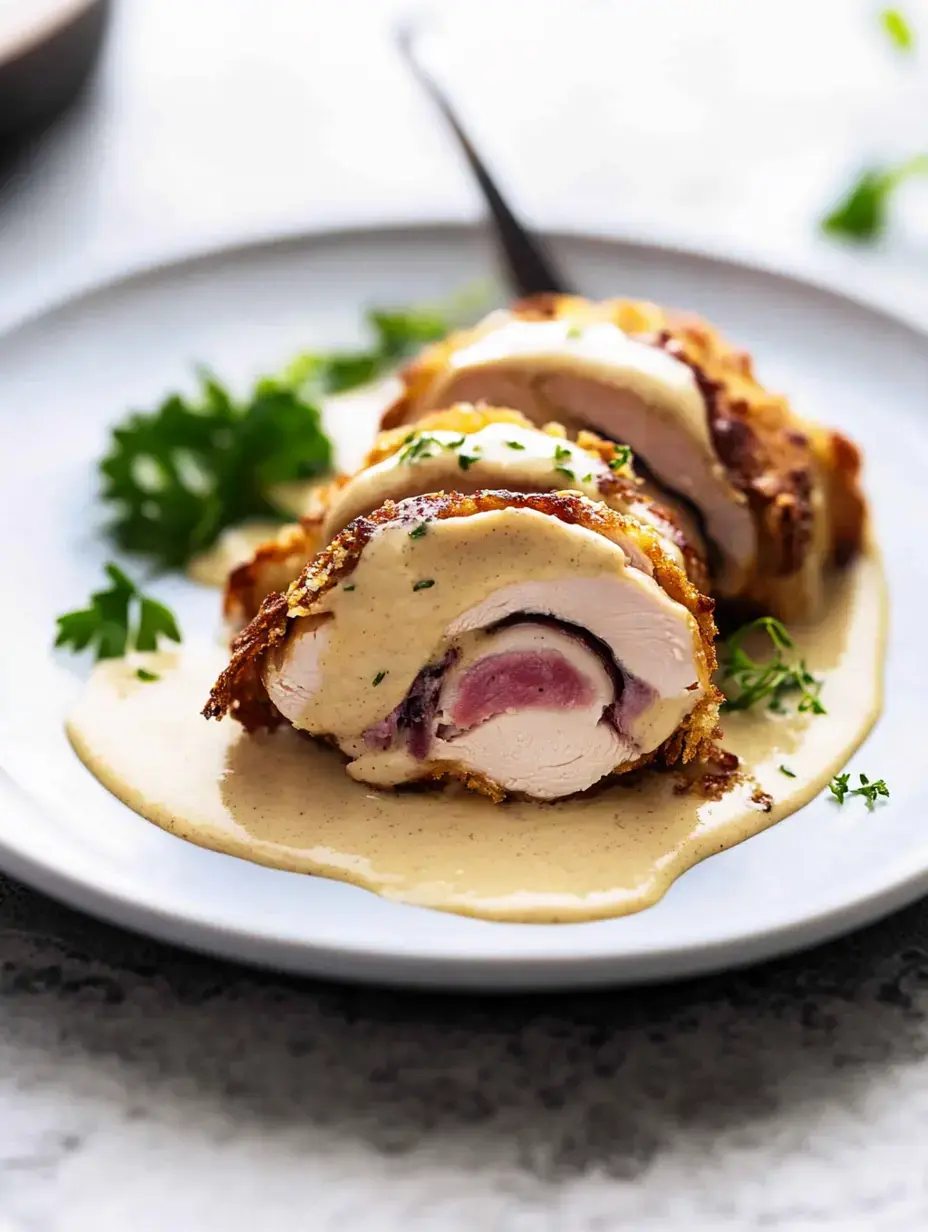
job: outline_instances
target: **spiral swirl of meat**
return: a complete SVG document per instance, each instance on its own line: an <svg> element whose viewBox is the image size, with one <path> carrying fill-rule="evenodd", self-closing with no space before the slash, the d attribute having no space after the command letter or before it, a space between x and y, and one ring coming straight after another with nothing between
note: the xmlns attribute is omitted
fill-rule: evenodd
<svg viewBox="0 0 928 1232"><path fill-rule="evenodd" d="M354 778L381 786L454 777L499 799L511 792L546 800L563 797L650 761L685 762L699 755L716 735L719 695L710 681L715 666L713 602L697 591L651 527L579 495L482 491L472 495L440 494L394 502L352 522L312 561L284 595L271 595L234 644L231 662L215 686L203 713L209 718L231 713L248 728L284 722L339 746Z"/></svg>
<svg viewBox="0 0 928 1232"><path fill-rule="evenodd" d="M519 409L538 425L554 418L574 430L584 426L631 446L639 466L660 485L672 507L674 501L696 513L713 555L713 593L718 597L744 600L787 619L813 616L820 606L826 569L846 562L861 548L866 510L859 486L860 457L854 445L838 433L800 421L784 398L765 389L755 378L750 356L733 348L706 322L644 302L617 300L595 303L569 296L538 296L490 316L472 330L457 332L428 349L402 373L406 390L384 416L385 429L416 421L428 410L463 400L504 405Z"/></svg>
<svg viewBox="0 0 928 1232"><path fill-rule="evenodd" d="M696 529L650 497L648 488L636 475L628 451L585 430L572 442L558 423L536 428L519 411L461 405L426 415L412 427L382 432L356 474L341 477L318 493L312 513L259 548L252 559L232 572L226 586L225 611L229 623L238 630L254 616L266 594L287 588L313 554L357 516L366 515L386 502L439 491L472 492L498 488L521 492L577 491L650 525L665 539L664 548L685 570L695 585L703 590L708 582L705 558Z"/></svg>

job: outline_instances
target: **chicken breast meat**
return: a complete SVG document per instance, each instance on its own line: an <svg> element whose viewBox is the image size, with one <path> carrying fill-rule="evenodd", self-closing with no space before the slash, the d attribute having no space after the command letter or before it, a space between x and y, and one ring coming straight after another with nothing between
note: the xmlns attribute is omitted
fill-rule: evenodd
<svg viewBox="0 0 928 1232"><path fill-rule="evenodd" d="M701 756L716 736L719 696L710 679L715 668L713 602L693 586L662 536L651 526L581 495L482 491L472 494L438 494L392 502L349 523L306 568L285 594L271 595L234 644L231 662L214 687L203 714L214 719L230 713L250 729L285 722L341 748L353 778L381 787L451 777L501 800L510 792L548 801L585 790L605 778L656 760L669 765Z"/></svg>
<svg viewBox="0 0 928 1232"><path fill-rule="evenodd" d="M860 456L855 446L838 433L800 421L782 396L769 392L756 380L750 356L733 348L706 322L644 302L621 300L593 303L576 297L545 295L526 300L430 347L403 371L404 392L385 414L382 427L389 429L414 423L431 410L461 401L510 406L538 425L555 419L575 431L586 428L632 447L639 470L660 487L669 506L696 519L712 556L714 595L741 600L786 619L813 617L820 608L826 569L846 563L861 548L866 511L859 485Z"/></svg>
<svg viewBox="0 0 928 1232"><path fill-rule="evenodd" d="M426 415L413 426L382 432L359 470L351 477L341 477L317 494L315 508L300 524L284 528L275 539L261 546L250 561L233 571L228 579L224 605L227 620L236 631L255 615L265 596L293 582L308 560L356 517L366 515L390 500L396 501L433 492L454 491L470 494L488 488L534 493L572 489L652 526L665 540L666 549L698 588L705 588L708 578L705 553L695 524L677 516L650 496L649 486L636 475L629 451L584 430L571 442L562 426L553 422L537 429L524 414L509 409L460 405Z"/></svg>

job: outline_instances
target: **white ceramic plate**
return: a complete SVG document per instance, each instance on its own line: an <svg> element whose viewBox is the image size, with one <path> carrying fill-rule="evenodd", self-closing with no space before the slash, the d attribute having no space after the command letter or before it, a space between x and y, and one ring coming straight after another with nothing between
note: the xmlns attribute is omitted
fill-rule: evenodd
<svg viewBox="0 0 928 1232"><path fill-rule="evenodd" d="M23 325L0 339L0 571L0 867L40 889L111 920L188 946L295 971L357 979L463 988L561 987L676 977L752 961L822 940L901 906L928 890L928 827L924 818L923 721L928 675L924 644L926 476L928 472L928 339L892 318L801 282L708 258L590 238L556 237L554 248L578 285L592 295L627 293L698 310L757 353L762 379L791 393L800 413L838 425L863 443L878 533L888 564L893 611L885 715L852 766L889 782L892 799L870 815L859 801L840 810L825 798L747 842L690 870L651 910L621 919L564 926L492 924L393 903L346 884L275 871L191 846L147 823L109 795L80 764L63 736L63 715L78 683L74 668L49 654L55 614L85 600L110 552L99 536L93 465L106 441L107 425L131 407L149 408L170 388L189 383L192 362L204 361L234 383L273 369L301 348L357 341L363 306L434 299L492 269L487 243L472 229L436 228L334 234L225 251L100 288ZM173 578L158 587L188 628L215 626L217 595Z"/></svg>

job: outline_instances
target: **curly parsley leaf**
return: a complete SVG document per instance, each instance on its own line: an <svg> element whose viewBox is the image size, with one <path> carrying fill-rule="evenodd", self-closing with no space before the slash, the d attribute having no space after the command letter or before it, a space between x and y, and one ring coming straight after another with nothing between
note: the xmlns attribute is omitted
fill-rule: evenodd
<svg viewBox="0 0 928 1232"><path fill-rule="evenodd" d="M873 810L878 797L888 798L890 793L884 780L880 779L871 782L865 774L859 774L859 787L851 788L849 784L850 774L846 772L835 776L829 786L830 792L839 804L843 804L847 796L859 795L863 797L869 811Z"/></svg>
<svg viewBox="0 0 928 1232"><path fill-rule="evenodd" d="M744 625L729 637L722 647L723 681L734 685L738 691L728 696L722 706L724 712L747 710L765 699L770 710L781 712L785 709L784 702L789 696L799 693L798 711L824 715L825 709L818 697L822 683L809 672L804 659L796 660L785 652L795 651L795 644L784 626L773 617L765 616ZM761 661L753 659L743 648L743 643L749 634L756 631L765 632L772 643L773 653L769 659Z"/></svg>
<svg viewBox="0 0 928 1232"><path fill-rule="evenodd" d="M108 530L119 547L147 558L158 568L181 568L193 555L211 546L225 529L251 518L283 518L286 512L276 507L267 492L273 484L322 474L331 467L331 444L322 429L318 409L286 384L267 378L259 381L247 401L237 402L213 376L201 372L199 397L188 399L172 394L154 413L135 413L113 430L110 449L99 465L103 479L102 498L117 510Z"/></svg>
<svg viewBox="0 0 928 1232"><path fill-rule="evenodd" d="M829 235L862 243L872 241L883 234L887 226L890 201L898 188L909 179L928 174L928 153L914 156L893 167L865 169L846 194L822 221L822 229Z"/></svg>
<svg viewBox="0 0 928 1232"><path fill-rule="evenodd" d="M130 650L149 651L157 650L160 637L180 644L182 638L175 617L168 608L142 592L134 582L116 565L110 561L104 568L111 584L109 588L93 593L88 607L58 616L55 647L68 647L75 654L91 648L96 660L124 657ZM155 678L150 673L143 676L140 668L139 679Z"/></svg>

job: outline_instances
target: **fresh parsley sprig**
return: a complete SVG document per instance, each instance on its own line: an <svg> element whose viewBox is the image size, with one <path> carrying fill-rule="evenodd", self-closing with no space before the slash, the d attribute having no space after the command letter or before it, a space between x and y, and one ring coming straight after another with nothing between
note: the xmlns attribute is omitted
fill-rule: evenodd
<svg viewBox="0 0 928 1232"><path fill-rule="evenodd" d="M161 637L180 644L182 638L175 617L169 609L143 592L118 566L111 562L104 567L111 584L109 588L91 594L88 607L67 613L57 618L58 629L54 646L68 648L76 654L92 648L95 661L123 657L130 651L156 651ZM154 674L139 671L140 679L155 679Z"/></svg>
<svg viewBox="0 0 928 1232"><path fill-rule="evenodd" d="M117 511L108 528L112 538L123 549L147 558L157 569L180 568L196 554L210 547L225 529L252 518L283 519L286 515L268 495L273 484L319 475L331 467L332 447L323 430L318 409L285 383L271 379L260 380L248 398L238 402L213 376L201 371L199 396L191 399L174 394L152 413L136 413L112 430L111 447L99 465L103 481L103 499Z"/></svg>
<svg viewBox="0 0 928 1232"><path fill-rule="evenodd" d="M728 696L722 706L724 712L747 710L765 699L770 710L783 711L786 697L799 693L798 711L824 715L825 709L819 698L821 682L809 672L804 660L791 660L786 653L796 650L794 642L781 622L772 617L765 616L748 623L734 632L723 645L722 654L723 681L734 685L738 691ZM765 661L754 660L743 648L743 642L753 631L761 631L767 634L773 646L773 655Z"/></svg>
<svg viewBox="0 0 928 1232"><path fill-rule="evenodd" d="M371 311L367 316L373 338L366 350L301 354L279 377L260 379L247 397L238 401L214 376L202 371L196 396L171 395L152 413L134 413L113 429L110 447L100 464L103 500L115 511L108 532L120 547L145 558L158 569L181 568L195 555L209 548L225 529L254 518L285 519L288 511L277 506L271 493L275 484L318 476L332 467L332 447L322 427L318 406L323 397L346 390L377 377L431 341L442 337L474 308L477 295L472 289L439 306Z"/></svg>
<svg viewBox="0 0 928 1232"><path fill-rule="evenodd" d="M850 774L846 772L835 776L829 786L830 793L837 801L839 805L843 805L846 797L856 795L862 796L865 800L868 810L872 811L878 797L888 798L890 793L884 780L880 779L871 782L865 774L859 774L859 787L851 788L849 784Z"/></svg>

